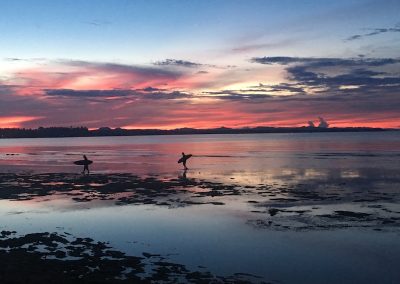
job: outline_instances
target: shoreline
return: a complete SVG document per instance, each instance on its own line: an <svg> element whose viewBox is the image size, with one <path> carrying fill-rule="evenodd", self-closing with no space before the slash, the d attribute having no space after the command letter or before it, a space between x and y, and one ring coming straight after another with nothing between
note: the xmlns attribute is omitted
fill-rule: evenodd
<svg viewBox="0 0 400 284"><path fill-rule="evenodd" d="M284 233L292 236L311 235L316 232L349 232L353 231L360 235L386 236L400 233L399 193L395 188L400 182L400 177L387 180L392 186L380 186L381 179L371 180L346 178L327 180L321 185L320 181L311 180L279 183L271 182L255 185L243 185L227 182L218 182L197 178L153 176L140 176L126 173L96 174L61 173L0 173L0 200L10 203L13 211L7 213L23 219L29 216L31 209L29 203L35 204L33 211L37 210L35 206L51 207L59 201L67 202L66 207L58 207L63 212L73 212L77 208L70 204L80 205L82 215L94 208L117 208L134 206L136 211L162 208L171 212L175 210L205 207L206 211L224 212L224 208L236 210L235 216L245 229L268 233ZM158 281L186 283L272 283L282 282L242 271L220 276L212 266L194 266L171 259L168 254L144 246L139 248L141 252L132 254L112 246L107 239L90 236L72 229L61 220L39 231L40 226L26 230L24 225L20 228L12 223L0 229L0 260L13 265L0 268L1 273L14 283L40 283L46 280L64 283L84 283L92 281L99 283L153 283ZM45 266L48 273L35 273ZM139 243L133 240L132 245L137 247ZM30 265L21 265L27 260ZM133 227L138 231L142 227Z"/></svg>
<svg viewBox="0 0 400 284"><path fill-rule="evenodd" d="M379 186L381 179L372 180L367 183L365 179L346 179L327 181L322 185L317 181L303 181L299 183L267 183L256 185L249 185L211 181L198 178L174 177L167 177L155 175L143 177L127 173L97 174L86 175L70 173L0 173L0 181L1 185L0 200L41 202L51 197L62 197L75 203L105 202L109 206L144 205L160 206L172 209L181 207L209 205L216 206L230 206L232 200L247 206L245 223L253 227L271 230L307 231L355 227L372 229L378 231L387 230L400 230L400 211L394 208L400 201L400 195L393 187L400 184L400 178L391 179L392 188Z"/></svg>
<svg viewBox="0 0 400 284"><path fill-rule="evenodd" d="M100 137L131 137L138 136L142 137L151 136L158 136L162 137L169 136L204 135L216 135L267 134L294 134L317 133L364 133L387 132L399 132L400 129L388 128L351 127L345 128L338 128L334 127L330 128L311 128L307 127L289 128L282 128L266 127L265 130L255 128L233 129L229 128L215 129L186 129L164 130L150 130L122 129L122 131L128 133L117 133L120 131L116 129L111 129L103 133L98 130L87 130L87 133L80 135L42 135L38 134L34 135L21 133L13 136L5 137L1 133L3 130L12 131L18 131L18 129L0 129L0 136L0 140L5 139L21 139L44 138L77 138ZM38 131L38 129L28 129L22 131ZM65 127L64 129L70 129Z"/></svg>

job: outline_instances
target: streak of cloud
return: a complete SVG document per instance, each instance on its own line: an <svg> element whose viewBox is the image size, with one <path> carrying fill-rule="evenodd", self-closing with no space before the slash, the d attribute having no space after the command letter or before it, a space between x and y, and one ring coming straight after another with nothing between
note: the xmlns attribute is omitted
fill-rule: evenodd
<svg viewBox="0 0 400 284"><path fill-rule="evenodd" d="M173 66L186 67L190 68L199 67L203 65L203 64L193 62L184 60L170 59L165 59L167 60L159 61L155 62L154 65L163 66Z"/></svg>
<svg viewBox="0 0 400 284"><path fill-rule="evenodd" d="M386 33L396 33L400 32L400 26L398 25L394 26L396 27L388 28L378 28L368 29L366 30L370 30L370 32L362 34L359 34L353 35L345 39L345 41L350 41L363 39L364 38Z"/></svg>

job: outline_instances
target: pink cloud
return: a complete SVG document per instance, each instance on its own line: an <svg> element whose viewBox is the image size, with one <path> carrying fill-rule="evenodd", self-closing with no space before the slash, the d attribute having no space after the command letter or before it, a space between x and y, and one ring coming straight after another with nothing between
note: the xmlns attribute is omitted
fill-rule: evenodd
<svg viewBox="0 0 400 284"><path fill-rule="evenodd" d="M263 78L269 78L271 70L266 67L249 71L243 70L216 70L199 74L191 69L185 71L163 66L152 67L106 63L96 63L81 61L64 61L52 64L23 70L17 73L10 74L9 79L0 83L1 111L4 115L0 123L6 127L71 126L84 126L95 128L103 126L137 128L161 128L168 129L182 127L209 128L222 126L233 127L256 126L305 126L309 120L319 116L326 118L332 126L355 126L398 127L400 119L398 109L400 103L395 93L383 93L378 96L374 95L363 96L350 94L345 96L339 94L293 95L287 97L271 96L261 96L257 97L252 94L244 96L239 91L225 93L223 97L220 92L216 92L214 97L197 91L206 88L217 91L224 86L234 84L246 86L246 82ZM185 89L189 93L172 92Z"/></svg>

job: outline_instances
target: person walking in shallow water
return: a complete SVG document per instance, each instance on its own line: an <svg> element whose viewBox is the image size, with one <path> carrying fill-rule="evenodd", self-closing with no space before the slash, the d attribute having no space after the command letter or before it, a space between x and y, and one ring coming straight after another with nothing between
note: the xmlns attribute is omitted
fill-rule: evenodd
<svg viewBox="0 0 400 284"><path fill-rule="evenodd" d="M85 156L87 155L83 155L83 158L85 159L76 161L73 163L77 165L82 165L84 166L82 174L84 174L86 171L88 175L90 173L89 169L89 165L93 163L94 162L90 160Z"/></svg>
<svg viewBox="0 0 400 284"><path fill-rule="evenodd" d="M183 152L182 151L182 156L178 161L178 163L182 163L184 167L185 172L188 169L186 165L187 160L191 157L192 157L192 154L187 154L187 155Z"/></svg>
<svg viewBox="0 0 400 284"><path fill-rule="evenodd" d="M89 169L89 165L88 161L89 161L86 156L87 155L83 155L84 160L88 163L86 163L84 164L84 168L82 173L84 174L85 172L86 170L88 174L90 173Z"/></svg>

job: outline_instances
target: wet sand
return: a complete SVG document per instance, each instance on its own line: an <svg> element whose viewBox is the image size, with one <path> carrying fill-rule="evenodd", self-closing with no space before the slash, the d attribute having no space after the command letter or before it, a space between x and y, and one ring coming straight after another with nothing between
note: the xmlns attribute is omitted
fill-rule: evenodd
<svg viewBox="0 0 400 284"><path fill-rule="evenodd" d="M310 231L359 229L400 234L399 180L394 177L382 185L381 180L345 178L328 180L322 183L311 180L300 182L283 181L254 185L247 185L235 182L225 183L181 176L176 178L157 176L137 176L125 173L115 174L99 174L83 175L66 173L29 174L27 173L2 173L0 177L0 199L14 202L50 202L57 199L65 199L72 203L83 204L101 203L111 207L148 205L173 210L177 208L193 206L210 206L229 207L232 202L238 203L246 210L243 221L250 228L261 230L304 232ZM167 283L279 283L279 281L245 273L241 271L229 276L217 276L203 267L199 271L188 268L183 264L171 262L167 255L144 252L140 255L129 255L113 248L105 242L97 242L85 236L74 236L69 232L36 232L24 234L14 231L3 230L0 234L0 258L5 265L0 268L1 279L16 283L41 283L45 281L65 283L89 282L118 283L131 283L137 281L152 283L163 281Z"/></svg>
<svg viewBox="0 0 400 284"><path fill-rule="evenodd" d="M400 248L398 244L400 233L400 175L399 171L400 137L398 132L377 134L370 133L277 135L205 135L178 137L126 137L0 140L0 260L0 279L6 283L85 283L90 282L217 283L399 283ZM94 160L90 175L77 174L83 169L72 164L83 154ZM185 174L177 163L177 150L195 154Z"/></svg>
<svg viewBox="0 0 400 284"><path fill-rule="evenodd" d="M7 283L139 283L180 283L190 282L195 283L251 283L260 278L249 274L238 273L228 277L217 276L205 271L190 271L184 265L170 262L162 256L143 252L142 256L129 256L122 252L114 249L104 242L96 242L90 238L76 238L66 232L62 234L52 233L35 233L18 236L16 231L0 231L0 238L0 275L1 279ZM256 281L262 283L264 281Z"/></svg>
<svg viewBox="0 0 400 284"><path fill-rule="evenodd" d="M391 185L374 189L370 188L372 181L366 187L362 179L358 180L353 179L336 181L327 181L323 184L312 182L286 185L278 184L241 185L233 183L227 184L194 178L163 178L159 176L153 176L141 177L129 174L99 174L83 175L63 173L51 173L47 174L0 174L0 199L16 201L23 201L32 200L43 201L50 197L67 197L76 202L89 202L100 201L107 202L111 205L138 205L147 204L172 208L209 204L217 206L224 206L228 196L234 196L237 201L249 204L248 210L260 218L246 220L250 225L265 228L283 230L299 230L328 229L354 227L362 227L377 230L395 230L399 228L400 222L400 213L398 204L400 200L400 194L397 189L400 184L400 180L392 180Z"/></svg>

